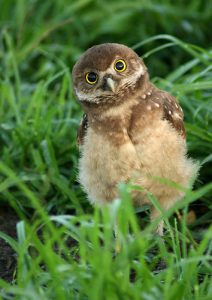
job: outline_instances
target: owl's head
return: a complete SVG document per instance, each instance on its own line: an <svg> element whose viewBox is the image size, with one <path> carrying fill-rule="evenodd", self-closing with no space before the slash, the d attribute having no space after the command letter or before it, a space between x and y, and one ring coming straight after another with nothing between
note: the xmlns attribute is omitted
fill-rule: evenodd
<svg viewBox="0 0 212 300"><path fill-rule="evenodd" d="M139 82L141 84L146 73L146 68L143 62L133 50L123 45L112 43L107 43L105 44L101 44L88 49L77 62L74 67L72 73L74 89L76 96L81 103L85 105L96 105L105 103L110 104L114 104L119 102L121 98L127 97L129 93L132 94Z"/></svg>

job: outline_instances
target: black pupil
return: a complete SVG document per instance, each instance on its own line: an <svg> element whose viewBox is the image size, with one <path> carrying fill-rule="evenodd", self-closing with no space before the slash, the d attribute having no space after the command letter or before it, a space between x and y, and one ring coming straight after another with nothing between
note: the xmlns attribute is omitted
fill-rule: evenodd
<svg viewBox="0 0 212 300"><path fill-rule="evenodd" d="M97 76L94 72L90 72L90 74L89 72L87 77L90 82L95 82L97 78Z"/></svg>
<svg viewBox="0 0 212 300"><path fill-rule="evenodd" d="M116 69L118 70L122 70L124 67L124 63L120 61L116 63Z"/></svg>

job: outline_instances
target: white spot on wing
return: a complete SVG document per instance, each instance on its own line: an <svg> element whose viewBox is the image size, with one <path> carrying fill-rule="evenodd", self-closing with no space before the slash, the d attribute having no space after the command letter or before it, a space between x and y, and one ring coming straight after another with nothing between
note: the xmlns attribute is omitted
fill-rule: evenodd
<svg viewBox="0 0 212 300"><path fill-rule="evenodd" d="M174 113L174 117L177 119L181 119L181 117L178 113Z"/></svg>

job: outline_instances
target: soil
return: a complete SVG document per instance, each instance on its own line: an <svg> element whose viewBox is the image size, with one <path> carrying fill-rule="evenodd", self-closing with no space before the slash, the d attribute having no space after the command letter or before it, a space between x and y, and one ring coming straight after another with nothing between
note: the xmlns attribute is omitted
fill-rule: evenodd
<svg viewBox="0 0 212 300"><path fill-rule="evenodd" d="M5 241L1 238L0 239L0 278L10 282L14 279L14 277L16 266L16 254L6 241L5 243ZM0 207L0 231L8 235L13 238L16 238L16 223L18 222L18 218L13 211L9 209L4 207Z"/></svg>

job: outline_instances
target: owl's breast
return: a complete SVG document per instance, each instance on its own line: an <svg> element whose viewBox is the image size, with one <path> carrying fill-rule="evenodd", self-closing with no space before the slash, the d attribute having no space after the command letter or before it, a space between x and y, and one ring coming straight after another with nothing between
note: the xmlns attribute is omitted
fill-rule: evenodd
<svg viewBox="0 0 212 300"><path fill-rule="evenodd" d="M133 176L132 172L139 168L139 164L136 151L125 130L123 132L122 143L120 143L121 137L119 132L119 143L114 143L111 138L89 127L81 150L81 157L79 161L79 180L84 189L87 193L89 198L92 202L105 202L113 200L117 195L117 185L119 182L128 180Z"/></svg>

